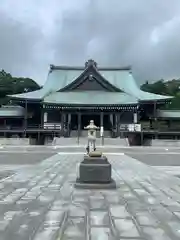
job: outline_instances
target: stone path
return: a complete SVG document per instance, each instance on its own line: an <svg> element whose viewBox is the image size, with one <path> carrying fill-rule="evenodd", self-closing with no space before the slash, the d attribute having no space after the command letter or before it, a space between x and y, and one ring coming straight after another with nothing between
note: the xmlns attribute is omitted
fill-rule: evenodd
<svg viewBox="0 0 180 240"><path fill-rule="evenodd" d="M143 164L125 155L107 155L113 166L113 177L116 181L118 186L118 190L78 190L73 188L76 175L77 164L82 158L83 154L69 155L57 154L35 166L25 168L16 174L0 182L0 240L84 240L116 240L120 239L143 240L175 240L180 239L180 180L165 173Z"/></svg>
<svg viewBox="0 0 180 240"><path fill-rule="evenodd" d="M87 137L80 137L79 139L77 138L54 138L53 142L49 144L51 144L52 145L61 146L65 145L70 146L76 145L74 146L82 145L84 149L84 147L87 145ZM129 146L128 141L126 138L104 138L104 140L103 142L101 138L97 138L96 141L96 146L100 146L104 145L107 146L107 145L112 146Z"/></svg>

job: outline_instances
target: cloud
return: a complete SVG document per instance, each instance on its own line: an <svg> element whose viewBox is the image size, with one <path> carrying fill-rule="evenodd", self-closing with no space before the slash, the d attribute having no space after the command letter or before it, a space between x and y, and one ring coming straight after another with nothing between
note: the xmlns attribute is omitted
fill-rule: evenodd
<svg viewBox="0 0 180 240"><path fill-rule="evenodd" d="M97 61L99 65L113 66L132 65L134 74L140 83L146 79L153 79L179 77L180 73L179 63L180 61L180 36L178 33L180 30L180 4L179 0L153 0L149 1L139 0L70 0L26 0L26 6L21 0L1 0L0 11L0 28L2 36L0 40L0 66L18 75L27 75L32 77L39 82L44 82L48 69L50 63L58 64L83 65L88 58L93 58Z"/></svg>

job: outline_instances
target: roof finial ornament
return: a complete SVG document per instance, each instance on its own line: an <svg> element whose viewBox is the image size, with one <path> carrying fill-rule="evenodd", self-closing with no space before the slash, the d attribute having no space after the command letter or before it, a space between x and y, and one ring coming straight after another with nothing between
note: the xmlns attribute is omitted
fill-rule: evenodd
<svg viewBox="0 0 180 240"><path fill-rule="evenodd" d="M98 67L97 66L97 64L94 60L90 59L85 63L85 66L86 68L90 66Z"/></svg>
<svg viewBox="0 0 180 240"><path fill-rule="evenodd" d="M50 64L50 68L49 72L52 72L54 70L55 66L52 64Z"/></svg>

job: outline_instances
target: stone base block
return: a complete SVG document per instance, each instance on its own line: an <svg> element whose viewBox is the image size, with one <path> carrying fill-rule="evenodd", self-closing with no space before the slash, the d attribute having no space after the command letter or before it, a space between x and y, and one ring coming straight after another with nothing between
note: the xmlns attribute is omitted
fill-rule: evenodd
<svg viewBox="0 0 180 240"><path fill-rule="evenodd" d="M114 180L112 178L111 181L108 183L87 183L81 182L79 178L77 180L76 178L75 188L82 189L116 189L116 184Z"/></svg>
<svg viewBox="0 0 180 240"><path fill-rule="evenodd" d="M115 182L112 180L111 175L111 164L110 164L105 156L97 157L91 157L87 155L88 156L84 156L84 160L80 163L79 170L79 175L76 181L75 187L80 188L109 189L115 188L116 186Z"/></svg>
<svg viewBox="0 0 180 240"><path fill-rule="evenodd" d="M111 165L107 160L106 158L100 158L92 157L92 161L90 157L84 158L84 161L81 162L79 169L79 177L81 182L90 183L109 183L111 180Z"/></svg>

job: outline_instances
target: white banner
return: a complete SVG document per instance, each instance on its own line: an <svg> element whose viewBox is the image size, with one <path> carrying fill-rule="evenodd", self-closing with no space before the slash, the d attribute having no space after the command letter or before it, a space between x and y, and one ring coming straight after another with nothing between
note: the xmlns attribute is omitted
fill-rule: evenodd
<svg viewBox="0 0 180 240"><path fill-rule="evenodd" d="M44 112L44 123L46 123L47 122L48 114L47 112Z"/></svg>
<svg viewBox="0 0 180 240"><path fill-rule="evenodd" d="M141 132L141 124L135 124L135 131L137 132Z"/></svg>
<svg viewBox="0 0 180 240"><path fill-rule="evenodd" d="M104 135L104 127L102 125L100 128L100 137L103 137Z"/></svg>
<svg viewBox="0 0 180 240"><path fill-rule="evenodd" d="M129 124L128 126L128 130L131 132L141 132L141 124Z"/></svg>

